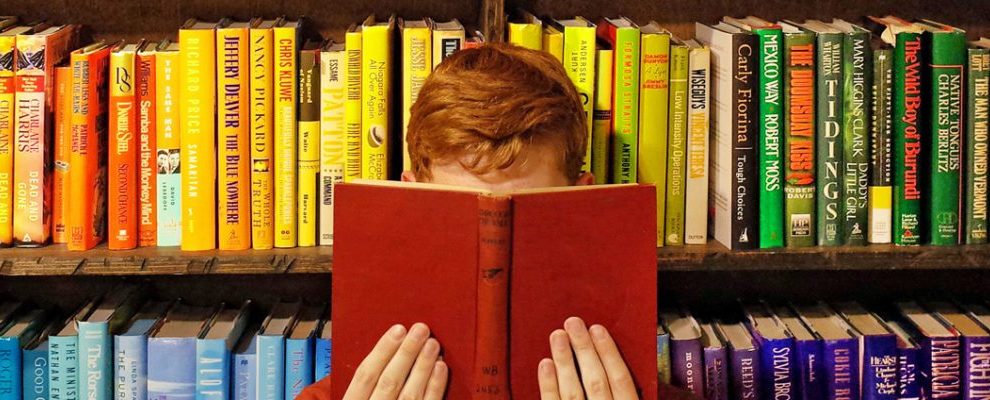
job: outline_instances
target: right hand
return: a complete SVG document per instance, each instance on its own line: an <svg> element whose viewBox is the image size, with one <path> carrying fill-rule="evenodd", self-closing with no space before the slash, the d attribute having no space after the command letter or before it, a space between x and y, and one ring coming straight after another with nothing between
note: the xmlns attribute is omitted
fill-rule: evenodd
<svg viewBox="0 0 990 400"><path fill-rule="evenodd" d="M343 398L345 400L394 400L400 397L404 399L442 400L445 393L448 376L448 367L440 358L440 345L435 339L431 338L429 329L425 324L416 323L408 331L401 325L394 325L382 336L370 353L357 368L353 378Z"/></svg>

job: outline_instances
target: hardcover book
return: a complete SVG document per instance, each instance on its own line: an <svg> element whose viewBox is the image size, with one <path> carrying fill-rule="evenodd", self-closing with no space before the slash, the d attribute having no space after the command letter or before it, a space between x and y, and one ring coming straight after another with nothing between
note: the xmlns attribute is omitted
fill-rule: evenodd
<svg viewBox="0 0 990 400"><path fill-rule="evenodd" d="M139 43L117 44L110 53L109 102L108 183L108 226L109 231L107 247L112 250L123 250L136 248L138 244L138 209L139 205L138 192L138 135L137 118L138 110L136 92L136 52L146 44L143 40Z"/></svg>
<svg viewBox="0 0 990 400"><path fill-rule="evenodd" d="M298 112L297 175L297 245L301 247L310 247L318 244L318 217L317 213L319 201L318 191L320 167L320 78L319 51L322 43L314 41L307 41L299 52Z"/></svg>
<svg viewBox="0 0 990 400"><path fill-rule="evenodd" d="M8 366L4 376L0 381L0 399L7 400L22 400L24 394L23 375L25 371L21 368L23 361L23 348L37 337L45 327L47 320L44 310L38 309L26 310L9 314L0 325L5 326L5 330L0 333L0 365Z"/></svg>
<svg viewBox="0 0 990 400"><path fill-rule="evenodd" d="M138 400L147 399L147 344L149 334L157 330L172 303L161 301L153 301L144 305L127 324L121 327L120 333L113 335L113 391L115 400Z"/></svg>
<svg viewBox="0 0 990 400"><path fill-rule="evenodd" d="M655 185L656 191L657 226L656 239L658 248L664 245L664 233L666 193L666 164L668 132L669 89L670 67L670 33L663 29L655 22L651 22L641 27L639 96L640 102L638 152L637 158L638 162L636 182Z"/></svg>
<svg viewBox="0 0 990 400"><path fill-rule="evenodd" d="M250 95L250 78L249 33L250 23L233 22L216 30L216 88L217 142L217 183L218 249L223 250L245 250L251 248L250 191L249 145Z"/></svg>
<svg viewBox="0 0 990 400"><path fill-rule="evenodd" d="M701 327L692 316L682 311L663 311L660 318L670 333L670 342L671 384L676 387L682 388L700 397L707 397L706 388L707 367L702 340L703 333Z"/></svg>
<svg viewBox="0 0 990 400"><path fill-rule="evenodd" d="M672 379L670 344L670 333L665 330L662 319L660 324L657 327L657 357L658 381L663 384L670 384Z"/></svg>
<svg viewBox="0 0 990 400"><path fill-rule="evenodd" d="M595 78L595 89L591 144L591 171L595 178L595 184L605 184L610 182L610 165L612 101L613 50L600 42L596 49L597 64Z"/></svg>
<svg viewBox="0 0 990 400"><path fill-rule="evenodd" d="M784 36L785 56L784 61L785 127L785 152L787 159L784 183L785 197L785 243L787 247L809 247L815 244L816 238L815 210L816 192L816 172L815 165L817 156L815 151L816 133L815 98L816 100L815 35L802 29L794 23L780 22Z"/></svg>
<svg viewBox="0 0 990 400"><path fill-rule="evenodd" d="M196 385L197 339L201 337L207 323L214 314L214 310L208 307L195 307L177 303L166 315L164 323L149 337L147 347L147 400L194 399L196 394Z"/></svg>
<svg viewBox="0 0 990 400"><path fill-rule="evenodd" d="M13 225L14 191L13 187L14 169L13 151L16 131L14 123L16 110L15 101L15 73L17 66L15 62L16 48L16 39L19 35L31 32L33 28L29 26L17 26L0 31L0 56L4 61L0 63L0 121L6 121L0 124L0 246L8 247L13 245Z"/></svg>
<svg viewBox="0 0 990 400"><path fill-rule="evenodd" d="M239 308L222 306L214 315L204 327L201 338L196 339L195 350L196 354L195 368L196 380L195 387L196 399L205 400L224 400L232 398L233 381L231 372L231 366L233 362L232 352L235 345L242 335L250 319L251 301L244 302Z"/></svg>
<svg viewBox="0 0 990 400"><path fill-rule="evenodd" d="M709 143L711 84L710 67L711 53L709 48L693 40L688 40L689 54L688 109L686 181L685 186L685 244L706 244L708 239L709 155Z"/></svg>
<svg viewBox="0 0 990 400"><path fill-rule="evenodd" d="M707 400L728 400L729 396L728 378L729 370L727 347L720 335L716 331L713 323L703 323L701 325L704 366L704 398Z"/></svg>
<svg viewBox="0 0 990 400"><path fill-rule="evenodd" d="M306 306L300 312L291 331L285 338L285 399L294 399L308 386L314 382L315 350L315 345L321 320L326 310L326 305Z"/></svg>
<svg viewBox="0 0 990 400"><path fill-rule="evenodd" d="M402 109L403 113L402 128L402 141L403 170L413 170L408 153L407 131L411 114L410 110L418 98L419 91L432 71L433 49L430 21L425 19L413 20L399 19L399 30L401 34L402 46ZM321 69L326 72L326 67L321 64ZM323 76L323 82L327 82L327 78ZM336 80L335 82L343 82L343 80ZM340 51L344 51L342 45ZM321 53L322 57L327 53Z"/></svg>
<svg viewBox="0 0 990 400"><path fill-rule="evenodd" d="M746 326L759 348L760 388L766 388L761 395L761 399L770 400L782 397L792 397L796 396L797 369L795 360L794 339L784 324L763 303L751 303L743 305Z"/></svg>
<svg viewBox="0 0 990 400"><path fill-rule="evenodd" d="M364 21L362 29L362 52L361 67L363 72L361 99L362 108L362 178L384 180L390 178L390 150L392 146L392 72L393 68L392 37L395 23L393 15L383 21L376 21L373 15Z"/></svg>
<svg viewBox="0 0 990 400"><path fill-rule="evenodd" d="M592 172L593 165L592 160L593 154L592 139L594 104L596 93L596 25L580 17L575 18L555 21L553 26L563 35L562 64L567 74L576 88L584 106L587 124L586 151L582 170ZM609 79L612 73L607 73ZM606 178L603 172L602 178Z"/></svg>
<svg viewBox="0 0 990 400"><path fill-rule="evenodd" d="M898 320L890 319L885 319L885 323L888 328L897 338L897 387L896 398L902 400L922 398L922 380L923 376L920 366L921 349L918 344L917 339L921 337L912 327Z"/></svg>
<svg viewBox="0 0 990 400"><path fill-rule="evenodd" d="M52 243L67 243L66 226L68 203L69 180L68 182L71 136L71 106L72 70L69 64L56 67L55 78L55 100L56 104L54 115L54 165L52 199L52 218L53 222Z"/></svg>
<svg viewBox="0 0 990 400"><path fill-rule="evenodd" d="M157 185L156 181L157 175L156 165L157 161L157 135L156 131L157 113L156 57L157 53L157 47L163 43L146 42L142 48L138 49L135 63L136 83L137 126L138 140L138 192L139 206L138 229L138 246L157 246Z"/></svg>
<svg viewBox="0 0 990 400"><path fill-rule="evenodd" d="M654 189L647 186L617 185L541 189L500 194L449 186L393 182L367 182L338 186L338 225L333 288L334 341L337 349L333 359L334 380L348 381L382 332L395 323L425 322L442 346L450 371L449 398L469 398L476 389L522 400L539 398L536 380L527 378L549 352L546 335L573 315L580 315L588 324L603 324L617 343L643 399L655 400L657 391L656 342L652 334L657 325ZM417 246L402 246L413 232L429 232ZM340 400L346 387L334 384L332 398ZM447 217L442 225L430 216L439 213ZM606 222L617 218L631 222L620 226ZM375 292L374 300L359 294ZM396 250L382 253L380 245ZM438 274L445 276L443 280L429 278Z"/></svg>
<svg viewBox="0 0 990 400"><path fill-rule="evenodd" d="M563 33L553 25L547 25L543 27L542 40L542 49L555 58L558 62L563 63L563 50L564 40Z"/></svg>
<svg viewBox="0 0 990 400"><path fill-rule="evenodd" d="M274 27L282 22L275 20L265 20L253 25L249 32L251 62L249 71L250 103L251 189L251 243L253 249L271 249L274 245L274 160L273 156L274 138L274 98L275 94L274 81Z"/></svg>
<svg viewBox="0 0 990 400"><path fill-rule="evenodd" d="M258 332L260 324L260 318L255 320L244 332L233 351L232 356L233 363L231 374L232 375L231 398L235 400L257 400L257 345L256 336Z"/></svg>
<svg viewBox="0 0 990 400"><path fill-rule="evenodd" d="M273 28L274 34L273 83L274 107L273 174L274 240L274 248L289 248L297 246L297 141L298 55L301 21L288 21L280 20L279 24Z"/></svg>
<svg viewBox="0 0 990 400"><path fill-rule="evenodd" d="M627 18L603 19L596 28L598 38L608 43L613 50L612 71L612 108L611 165L611 183L636 183L638 175L638 142L640 134L640 64L641 50L640 31L637 25Z"/></svg>
<svg viewBox="0 0 990 400"><path fill-rule="evenodd" d="M942 323L935 315L928 312L915 302L904 302L896 304L898 310L903 317L919 333L918 342L921 350L918 362L918 368L920 372L921 392L931 398L957 400L961 398L962 367L961 360L962 355L959 336L958 332Z"/></svg>
<svg viewBox="0 0 990 400"><path fill-rule="evenodd" d="M857 398L861 388L860 373L860 344L855 336L855 331L848 328L840 316L823 303L811 305L799 306L796 310L808 328L821 340L822 350L824 358L825 398L829 400L834 400L848 398Z"/></svg>
<svg viewBox="0 0 990 400"><path fill-rule="evenodd" d="M956 331L960 337L960 356L959 365L961 369L961 398L965 400L980 399L985 395L987 386L990 381L985 363L990 355L990 333L987 328L977 320L976 312L982 312L986 310L965 311L950 302L930 302L926 304L947 327ZM933 392L933 399L944 394Z"/></svg>
<svg viewBox="0 0 990 400"><path fill-rule="evenodd" d="M118 286L111 290L85 319L78 321L78 391L80 399L110 399L113 395L113 337L132 317L142 303L145 290L137 286Z"/></svg>
<svg viewBox="0 0 990 400"><path fill-rule="evenodd" d="M361 178L363 137L362 122L362 104L361 99L363 79L362 66L362 33L360 25L352 25L345 34L345 48L347 60L345 72L346 91L347 95L345 102L346 148L345 167L345 182ZM435 42L442 33L437 32L437 27L434 27L433 38ZM434 44L433 57L437 60L436 44ZM433 61L434 68L438 61ZM461 34L463 38L463 28Z"/></svg>
<svg viewBox="0 0 990 400"><path fill-rule="evenodd" d="M844 302L833 305L842 316L859 343L860 352L858 361L859 367L859 380L861 384L861 399L866 400L897 400L898 370L898 351L897 338L878 317L855 302Z"/></svg>
<svg viewBox="0 0 990 400"><path fill-rule="evenodd" d="M685 241L685 191L687 167L688 104L689 100L688 81L690 70L690 48L686 43L672 36L671 40L670 61L670 106L668 128L668 138L666 160L667 166L665 210L664 241L666 245L683 245Z"/></svg>
<svg viewBox="0 0 990 400"><path fill-rule="evenodd" d="M508 22L508 42L518 46L534 50L543 50L542 45L542 37L543 25L541 20L529 12L519 11L517 17Z"/></svg>
<svg viewBox="0 0 990 400"><path fill-rule="evenodd" d="M50 345L48 338L52 330L59 327L58 322L51 322L37 336L23 347L22 360L22 382L23 400L50 400L49 349Z"/></svg>
<svg viewBox="0 0 990 400"><path fill-rule="evenodd" d="M284 400L286 376L285 372L286 339L299 314L301 303L297 302L281 302L276 304L265 320L257 334L256 354L257 400Z"/></svg>
<svg viewBox="0 0 990 400"><path fill-rule="evenodd" d="M892 134L892 122L893 49L882 43L873 52L873 60L872 103L871 107L872 119L870 126L871 130L869 200L869 221L868 242L877 244L892 243L892 172L891 168Z"/></svg>
<svg viewBox="0 0 990 400"><path fill-rule="evenodd" d="M315 364L313 381L317 382L330 375L331 371L332 357L332 322L328 319L324 319L322 323L315 341L315 353L314 360Z"/></svg>
<svg viewBox="0 0 990 400"><path fill-rule="evenodd" d="M182 227L181 222L181 209L182 191L180 157L179 106L179 63L180 59L178 43L174 42L167 43L163 42L156 51L155 63L156 124L155 131L156 135L157 183L156 198L157 236L157 245L164 247L180 246L181 242Z"/></svg>
<svg viewBox="0 0 990 400"><path fill-rule="evenodd" d="M774 313L781 321L794 338L794 350L795 374L793 392L799 398L810 400L825 400L826 384L824 366L824 355L821 340L812 332L801 318L789 306L778 306L773 308Z"/></svg>
<svg viewBox="0 0 990 400"><path fill-rule="evenodd" d="M970 44L967 54L965 110L966 130L964 139L966 163L963 169L964 177L963 182L965 186L962 195L964 199L963 222L963 236L965 244L987 244L988 234L987 218L988 184L988 145L988 121L990 121L990 40L984 39Z"/></svg>
<svg viewBox="0 0 990 400"><path fill-rule="evenodd" d="M725 341L728 348L729 364L730 398L743 400L748 399L762 399L760 392L760 379L759 351L758 344L742 322L719 322L716 327L718 333Z"/></svg>
<svg viewBox="0 0 990 400"><path fill-rule="evenodd" d="M48 364L49 384L49 395L51 400L70 400L79 398L79 371L78 332L77 321L85 320L94 309L98 301L94 299L86 303L81 307L69 318L62 323L60 328L56 329L53 334L49 336L49 360Z"/></svg>
<svg viewBox="0 0 990 400"><path fill-rule="evenodd" d="M463 48L465 44L465 30L462 24L456 19L439 22L430 20L433 30L432 69L436 69L439 64L449 56Z"/></svg>
<svg viewBox="0 0 990 400"><path fill-rule="evenodd" d="M343 182L345 178L346 142L345 104L347 95L346 79L347 55L344 44L328 41L320 53L320 89L321 93L320 138L319 205L318 215L319 221L319 245L333 245L333 214L334 200L333 193L335 186ZM426 66L429 62L421 60Z"/></svg>

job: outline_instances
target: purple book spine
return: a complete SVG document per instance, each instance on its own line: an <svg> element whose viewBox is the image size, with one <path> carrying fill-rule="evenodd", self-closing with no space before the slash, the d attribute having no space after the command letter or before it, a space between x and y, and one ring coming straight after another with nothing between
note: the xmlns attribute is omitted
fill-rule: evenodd
<svg viewBox="0 0 990 400"><path fill-rule="evenodd" d="M851 339L829 340L824 342L825 366L827 385L826 400L860 400L858 364L859 343L857 339Z"/></svg>
<svg viewBox="0 0 990 400"><path fill-rule="evenodd" d="M861 388L863 400L896 400L897 396L898 360L896 336L891 335L860 336L862 353L860 357Z"/></svg>
<svg viewBox="0 0 990 400"><path fill-rule="evenodd" d="M700 339L684 340L675 340L671 339L671 346L672 380L673 385L690 391L699 397L704 396L704 364Z"/></svg>
<svg viewBox="0 0 990 400"><path fill-rule="evenodd" d="M759 355L757 349L733 350L731 358L731 399L736 400L758 400L760 393L760 378Z"/></svg>
<svg viewBox="0 0 990 400"><path fill-rule="evenodd" d="M920 374L921 370L919 363L921 359L921 350L917 347L911 347L907 348L898 348L898 391L897 396L898 400L921 400L925 399L922 389L922 385L923 378Z"/></svg>
<svg viewBox="0 0 990 400"><path fill-rule="evenodd" d="M967 337L963 338L963 350L965 362L962 364L963 368L963 398L966 400L982 400L990 398L990 337Z"/></svg>
<svg viewBox="0 0 990 400"><path fill-rule="evenodd" d="M704 398L707 400L728 400L728 365L726 349L723 347L719 348L704 348L705 378L705 383Z"/></svg>
<svg viewBox="0 0 990 400"><path fill-rule="evenodd" d="M922 367L922 373L925 377L924 382L925 393L929 399L938 400L961 400L961 392L962 381L960 341L958 337L933 337L924 339L923 357L925 357Z"/></svg>
<svg viewBox="0 0 990 400"><path fill-rule="evenodd" d="M793 338L775 340L763 339L760 343L760 363L761 395L764 400L790 399L794 397L795 370Z"/></svg>
<svg viewBox="0 0 990 400"><path fill-rule="evenodd" d="M825 400L826 386L824 366L824 358L822 344L819 340L802 340L796 342L796 367L797 373L796 386L797 400Z"/></svg>

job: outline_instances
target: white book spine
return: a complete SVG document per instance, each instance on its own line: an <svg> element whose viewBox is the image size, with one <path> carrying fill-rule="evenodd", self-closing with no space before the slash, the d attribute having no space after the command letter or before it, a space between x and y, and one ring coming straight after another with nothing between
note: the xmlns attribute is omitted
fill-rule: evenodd
<svg viewBox="0 0 990 400"><path fill-rule="evenodd" d="M732 191L733 186L732 175L734 171L732 152L734 140L733 109L732 72L735 56L731 54L732 40L729 34L702 24L696 24L696 35L699 41L710 48L710 76L711 102L710 107L712 132L709 145L710 156L709 183L710 196L708 202L713 211L713 218L710 222L712 234L716 240L728 248L732 248L733 204L735 197Z"/></svg>

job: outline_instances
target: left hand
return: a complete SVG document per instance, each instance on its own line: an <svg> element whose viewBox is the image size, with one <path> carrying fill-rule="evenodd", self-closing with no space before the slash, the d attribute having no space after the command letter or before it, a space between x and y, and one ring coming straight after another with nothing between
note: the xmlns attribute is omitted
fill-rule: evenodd
<svg viewBox="0 0 990 400"><path fill-rule="evenodd" d="M538 369L539 386L542 400L580 399L597 400L629 400L638 399L632 377L613 340L607 330L600 325L593 325L589 330L581 318L571 317L565 321L563 330L559 329L551 333L550 340L552 359L545 359L540 362Z"/></svg>

